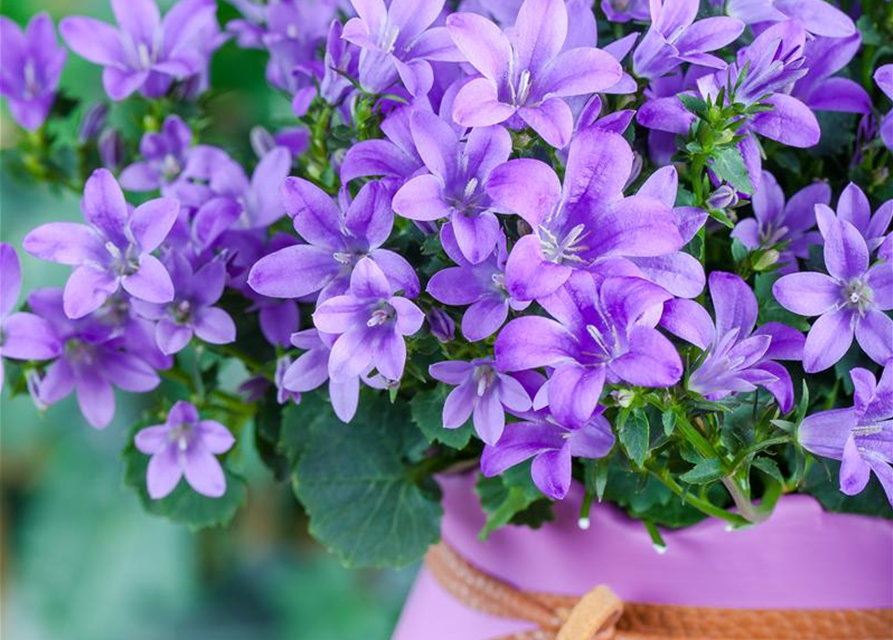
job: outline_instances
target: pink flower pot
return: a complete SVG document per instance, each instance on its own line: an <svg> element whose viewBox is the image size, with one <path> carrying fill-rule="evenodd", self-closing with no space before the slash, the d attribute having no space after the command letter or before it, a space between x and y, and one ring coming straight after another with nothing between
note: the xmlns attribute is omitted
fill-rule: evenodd
<svg viewBox="0 0 893 640"><path fill-rule="evenodd" d="M441 477L444 496L443 539L474 565L525 590L580 596L600 583L611 587L623 600L647 603L730 608L888 608L893 606L893 522L875 518L824 512L816 499L800 495L783 496L769 522L745 530L727 531L724 523L712 519L683 530L662 532L668 551L658 555L644 526L608 504L592 505L591 526L586 532L576 525L582 491L577 486L555 509L556 520L537 530L510 525L492 534L486 543L476 537L485 520L473 490L474 475ZM531 628L528 623L498 618L474 611L449 595L423 567L416 581L391 640L485 640Z"/></svg>

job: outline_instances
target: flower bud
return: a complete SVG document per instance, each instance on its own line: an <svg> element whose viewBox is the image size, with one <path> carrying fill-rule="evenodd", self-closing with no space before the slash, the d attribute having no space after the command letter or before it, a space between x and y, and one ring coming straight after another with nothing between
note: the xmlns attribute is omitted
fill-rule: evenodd
<svg viewBox="0 0 893 640"><path fill-rule="evenodd" d="M757 260L754 264L753 267L755 271L764 271L771 267L778 262L780 255L778 251L772 249L764 252Z"/></svg>
<svg viewBox="0 0 893 640"><path fill-rule="evenodd" d="M116 171L121 168L124 157L124 147L123 138L120 132L116 129L106 129L101 134L98 141L98 147L101 160L104 167L112 171Z"/></svg>
<svg viewBox="0 0 893 640"><path fill-rule="evenodd" d="M738 197L736 191L729 184L723 184L710 195L706 203L710 209L726 209L736 206L738 202Z"/></svg>
<svg viewBox="0 0 893 640"><path fill-rule="evenodd" d="M636 395L634 391L624 389L613 391L612 395L620 407L627 408L631 405L634 400Z"/></svg>
<svg viewBox="0 0 893 640"><path fill-rule="evenodd" d="M78 139L81 144L85 143L99 136L102 131L105 127L107 121L108 107L107 103L96 103L87 110L82 119L78 134Z"/></svg>
<svg viewBox="0 0 893 640"><path fill-rule="evenodd" d="M265 128L261 126L255 126L250 130L249 138L252 149L258 158L262 158L274 148L277 144L275 139L271 133Z"/></svg>
<svg viewBox="0 0 893 640"><path fill-rule="evenodd" d="M455 335L455 323L451 317L443 310L435 307L430 310L427 315L427 321L431 332L437 340L443 343L447 343L453 340Z"/></svg>

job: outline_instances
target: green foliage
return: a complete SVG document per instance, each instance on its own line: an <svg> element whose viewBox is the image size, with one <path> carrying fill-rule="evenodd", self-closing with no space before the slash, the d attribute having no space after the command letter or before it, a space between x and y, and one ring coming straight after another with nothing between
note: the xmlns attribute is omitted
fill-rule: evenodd
<svg viewBox="0 0 893 640"><path fill-rule="evenodd" d="M410 452L417 449L421 435L408 419L409 407L401 401L391 404L380 395L362 398L364 408L349 426L341 423L328 406L307 416L301 428L303 437L293 479L295 493L308 512L310 533L339 557L345 566L354 567L402 566L420 559L430 545L438 540L442 510L434 492L419 485L423 478L408 462Z"/></svg>
<svg viewBox="0 0 893 640"><path fill-rule="evenodd" d="M648 456L650 436L650 425L646 413L641 409L634 409L619 427L619 439L630 458L638 467L642 467Z"/></svg>
<svg viewBox="0 0 893 640"><path fill-rule="evenodd" d="M464 449L470 441L473 430L471 418L458 429L447 429L443 427L442 416L443 408L449 389L443 385L439 385L435 389L418 393L410 402L412 420L419 427L429 443L441 443L454 449Z"/></svg>
<svg viewBox="0 0 893 640"><path fill-rule="evenodd" d="M702 459L690 470L680 476L681 480L690 484L709 484L722 478L724 474L724 470L720 460L714 459Z"/></svg>
<svg viewBox="0 0 893 640"><path fill-rule="evenodd" d="M712 167L718 176L730 184L738 191L748 194L753 193L753 188L745 166L743 158L740 151L737 147L730 146L719 150L713 156L713 163Z"/></svg>
<svg viewBox="0 0 893 640"><path fill-rule="evenodd" d="M545 522L552 519L551 504L533 484L530 473L531 462L527 462L507 470L502 475L490 478L479 475L476 490L481 502L481 506L486 514L486 523L478 535L483 541L494 531L510 523L527 525L536 528Z"/></svg>
<svg viewBox="0 0 893 640"><path fill-rule="evenodd" d="M841 492L839 485L839 475L840 463L834 460L826 459L815 459L809 469L800 488L802 492L812 495L829 511L881 517L888 519L893 519L893 509L887 500L879 481L873 475L868 485L861 493L855 496L848 496Z"/></svg>

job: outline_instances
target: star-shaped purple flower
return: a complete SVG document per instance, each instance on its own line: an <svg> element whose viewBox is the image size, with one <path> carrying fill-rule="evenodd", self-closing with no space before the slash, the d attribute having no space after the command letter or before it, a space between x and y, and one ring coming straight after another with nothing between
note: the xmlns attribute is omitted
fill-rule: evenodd
<svg viewBox="0 0 893 640"><path fill-rule="evenodd" d="M226 480L222 467L215 456L227 452L235 444L235 438L225 426L213 420L202 420L196 407L188 402L178 401L171 409L164 424L147 427L137 432L134 442L138 451L151 456L147 470L146 480L149 496L154 499L160 499L170 494L184 475L188 484L199 494L213 498L222 497L226 491Z"/></svg>
<svg viewBox="0 0 893 640"><path fill-rule="evenodd" d="M177 218L180 203L170 197L151 200L131 210L112 174L107 169L98 169L91 175L85 186L81 209L87 224L60 222L44 224L31 231L22 244L27 251L38 258L75 267L65 287L65 312L72 318L81 318L96 310L121 287L134 297L149 302L163 304L173 300L174 288L170 276L162 263L150 253L162 244Z"/></svg>
<svg viewBox="0 0 893 640"><path fill-rule="evenodd" d="M405 183L395 195L393 201L394 211L404 217L420 221L433 221L443 218L449 218L462 254L473 264L480 263L492 253L500 233L499 221L491 210L491 201L483 187L492 170L509 159L512 146L511 136L501 126L473 128L463 144L452 127L434 114L418 111L411 115L411 130L416 147L430 173L416 176Z"/></svg>
<svg viewBox="0 0 893 640"><path fill-rule="evenodd" d="M815 209L816 219L820 229L824 232L824 227L836 218L850 223L861 235L864 240L869 252L869 256L875 253L877 258L885 258L881 254L880 247L893 236L891 229L891 221L893 221L893 200L889 200L884 203L872 214L871 206L865 193L855 183L849 183L841 193L837 205L836 212L821 202Z"/></svg>
<svg viewBox="0 0 893 640"><path fill-rule="evenodd" d="M33 132L45 122L54 101L56 89L67 57L67 51L58 44L52 20L47 13L41 12L33 17L23 33L20 27L5 16L0 16L0 47L3 63L0 73L0 96L7 98L12 116L21 127Z"/></svg>
<svg viewBox="0 0 893 640"><path fill-rule="evenodd" d="M509 160L492 171L486 185L487 192L501 209L519 214L533 229L533 233L523 236L513 247L506 266L506 281L509 293L518 300L539 299L555 291L578 269L598 270L599 259L621 257L650 257L666 255L682 248L683 240L676 223L673 210L662 201L647 195L624 197L623 190L633 167L633 152L621 135L595 128L578 133L571 143L563 186L551 166L534 159Z"/></svg>
<svg viewBox="0 0 893 640"><path fill-rule="evenodd" d="M640 278L609 277L599 284L593 274L576 270L563 286L551 296L539 301L553 319L536 316L526 316L512 320L500 333L495 344L496 363L499 370L511 372L544 367L554 367L545 391L552 414L565 426L580 426L590 419L598 404L605 382L621 381L645 387L667 387L676 384L682 377L682 365L679 355L670 341L655 329L664 302L673 297L660 287Z"/></svg>
<svg viewBox="0 0 893 640"><path fill-rule="evenodd" d="M487 338L500 328L506 320L510 308L521 311L531 303L514 300L508 293L505 282L505 267L507 256L505 236L501 232L495 251L484 261L477 264L470 263L461 252L451 223L442 227L440 235L442 245L446 253L458 266L444 269L434 274L428 282L427 291L437 300L445 304L458 306L469 305L462 318L462 334L468 340L474 342Z"/></svg>
<svg viewBox="0 0 893 640"><path fill-rule="evenodd" d="M110 0L119 29L95 19L78 16L64 18L60 24L60 31L67 45L83 58L104 67L103 82L106 92L112 100L123 100L138 90L147 97L160 97L166 93L174 80L184 80L201 72L206 64L203 39L208 36L216 21L216 2L212 0L184 0L175 4L162 20L155 0Z"/></svg>
<svg viewBox="0 0 893 640"><path fill-rule="evenodd" d="M51 325L44 319L32 313L22 312L14 312L21 290L22 279L20 262L14 248L6 243L0 243L0 305L0 357L21 360L44 360L54 358L60 354L61 345ZM2 364L0 360L0 387L2 387L4 377Z"/></svg>
<svg viewBox="0 0 893 640"><path fill-rule="evenodd" d="M820 204L817 208L820 230L824 238L824 262L828 273L805 272L785 275L773 285L773 294L780 304L790 311L805 316L819 316L810 329L805 344L803 361L805 372L812 373L827 369L843 357L855 338L865 353L880 365L893 356L893 320L884 312L893 309L893 263L885 261L869 266L870 253L865 240L857 228L842 216L835 217L830 210L825 211Z"/></svg>
<svg viewBox="0 0 893 640"><path fill-rule="evenodd" d="M488 477L493 477L518 464L532 458L531 476L536 486L549 498L559 500L566 496L571 484L572 474L572 458L598 459L607 455L613 447L615 440L610 424L599 410L580 426L570 427L544 412L532 420L509 424L498 443L486 446L481 457L481 472Z"/></svg>
<svg viewBox="0 0 893 640"><path fill-rule="evenodd" d="M164 256L164 262L174 284L175 296L169 304L161 305L134 300L133 306L140 316L156 322L155 336L159 349L166 354L174 354L184 349L194 335L209 344L225 344L233 342L236 336L236 325L226 311L214 305L223 293L227 275L224 262L218 259L212 260L195 270L186 257L176 251Z"/></svg>
<svg viewBox="0 0 893 640"><path fill-rule="evenodd" d="M417 333L424 321L424 315L418 307L406 298L394 295L394 290L381 268L370 258L361 258L350 277L350 286L347 294L333 297L319 305L313 315L314 324L319 331L339 336L332 347L328 364L329 377L336 382L344 382L368 371L372 366L388 380L399 381L402 376L406 358L406 348L404 337Z"/></svg>
<svg viewBox="0 0 893 640"><path fill-rule="evenodd" d="M888 99L893 100L893 64L888 64L880 67L875 71L874 78L875 82ZM885 114L879 124L881 138L888 149L893 150L893 109Z"/></svg>
<svg viewBox="0 0 893 640"><path fill-rule="evenodd" d="M889 501L893 505L893 401L893 364L887 363L878 382L872 372L861 368L854 368L849 372L855 388L854 407L824 411L805 417L798 430L798 440L805 449L819 456L841 460L840 477L840 490L847 495L856 495L865 488L873 471L880 481Z"/></svg>
<svg viewBox="0 0 893 640"><path fill-rule="evenodd" d="M617 83L622 77L621 65L609 54L594 47L580 47L562 51L568 32L568 15L564 0L525 0L519 11L514 27L504 32L492 22L482 16L471 13L454 13L447 18L447 29L463 56L481 74L466 83L456 96L453 108L453 118L459 125L473 127L496 125L507 121L514 129L528 125L553 147L561 148L569 143L573 129L573 114L563 98L600 92Z"/></svg>
<svg viewBox="0 0 893 640"><path fill-rule="evenodd" d="M402 256L380 247L390 235L393 223L391 200L386 188L378 182L366 183L352 202L347 202L346 192L342 192L339 208L326 193L308 181L298 178L288 178L282 186L282 197L287 212L293 219L295 230L308 243L286 247L264 257L251 268L248 281L252 288L263 295L281 298L299 298L321 291L321 300L346 292L353 267L365 256L374 261L396 290L402 289L407 296L414 297L419 294L420 284L412 267Z"/></svg>
<svg viewBox="0 0 893 640"><path fill-rule="evenodd" d="M528 411L531 407L531 400L523 386L511 376L498 371L492 358L469 361L448 361L436 363L429 367L429 374L435 379L443 383L457 386L449 394L443 407L442 418L444 428L453 429L460 427L472 416L476 433L488 445L495 445L502 435L505 425L505 409L518 412Z"/></svg>
<svg viewBox="0 0 893 640"><path fill-rule="evenodd" d="M705 354L688 379L688 388L712 400L718 400L732 393L753 391L758 385L766 388L776 399L783 413L787 413L793 405L794 397L792 380L786 368L775 360L802 360L804 337L800 332L780 323L766 323L754 332L758 311L758 303L755 295L741 278L733 274L716 271L710 274L709 288L716 318L715 323L702 306L691 300L674 299L665 302L661 325L667 330L701 349Z"/></svg>

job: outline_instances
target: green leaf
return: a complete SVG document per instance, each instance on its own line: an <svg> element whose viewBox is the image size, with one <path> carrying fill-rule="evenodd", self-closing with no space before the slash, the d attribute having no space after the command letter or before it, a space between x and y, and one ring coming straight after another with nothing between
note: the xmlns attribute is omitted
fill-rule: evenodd
<svg viewBox="0 0 893 640"><path fill-rule="evenodd" d="M752 466L756 468L783 485L785 481L783 476L775 460L771 458L763 456L757 456L752 462Z"/></svg>
<svg viewBox="0 0 893 640"><path fill-rule="evenodd" d="M828 459L816 459L808 471L800 488L802 492L813 495L827 511L859 514L893 519L893 509L886 498L882 487L877 479L873 474L867 487L860 493L854 496L848 496L840 491L839 484L839 476L840 462Z"/></svg>
<svg viewBox="0 0 893 640"><path fill-rule="evenodd" d="M494 531L510 523L520 514L536 503L544 500L544 496L533 483L530 474L531 462L513 467L500 475L489 478L479 475L476 490L486 517L485 525L479 533L479 537L484 540Z"/></svg>
<svg viewBox="0 0 893 640"><path fill-rule="evenodd" d="M705 484L716 481L722 477L723 473L723 468L721 462L716 459L703 459L695 465L695 467L680 476L681 480L690 484Z"/></svg>
<svg viewBox="0 0 893 640"><path fill-rule="evenodd" d="M666 411L661 414L661 420L665 435L668 436L672 435L675 429L676 419L676 415L672 410Z"/></svg>
<svg viewBox="0 0 893 640"><path fill-rule="evenodd" d="M706 116L707 110L707 103L701 98L692 94L680 93L678 97L687 110L702 118Z"/></svg>
<svg viewBox="0 0 893 640"><path fill-rule="evenodd" d="M599 459L585 461L584 478L586 490L591 494L595 494L599 501L603 499L607 483L610 464L610 458L603 458Z"/></svg>
<svg viewBox="0 0 893 640"><path fill-rule="evenodd" d="M747 257L748 251L747 247L736 238L732 240L731 251L733 259L736 263L740 263L744 261Z"/></svg>
<svg viewBox="0 0 893 640"><path fill-rule="evenodd" d="M346 567L404 566L421 558L429 546L438 540L442 508L432 494L418 485L406 458L421 440L419 432L409 419L409 407L401 401L391 405L385 394L370 394L361 400L362 410L349 425L342 424L328 406L312 414L305 423L305 440L295 469L293 481L295 492L309 515L309 531L319 541L337 555Z"/></svg>
<svg viewBox="0 0 893 640"><path fill-rule="evenodd" d="M443 427L442 416L443 408L449 389L443 385L439 385L435 389L419 393L410 402L412 420L420 429L429 443L439 442L454 449L463 449L468 445L473 431L471 418L462 426L456 429L447 429Z"/></svg>
<svg viewBox="0 0 893 640"><path fill-rule="evenodd" d="M161 499L151 499L146 489L146 471L150 457L137 450L131 438L123 453L125 474L124 483L136 491L146 511L155 515L186 525L193 531L209 527L223 526L229 523L245 501L247 492L243 478L228 470L225 463L223 464L227 487L224 495L218 498L209 498L194 491L183 478L171 494Z"/></svg>
<svg viewBox="0 0 893 640"><path fill-rule="evenodd" d="M748 194L753 193L753 188L740 151L735 145L721 149L714 154L712 167L718 176L729 183L738 191Z"/></svg>
<svg viewBox="0 0 893 640"><path fill-rule="evenodd" d="M630 415L621 428L619 435L620 441L630 458L637 466L641 468L648 456L650 436L650 426L646 414L640 409L636 409Z"/></svg>

